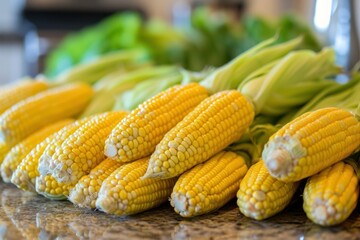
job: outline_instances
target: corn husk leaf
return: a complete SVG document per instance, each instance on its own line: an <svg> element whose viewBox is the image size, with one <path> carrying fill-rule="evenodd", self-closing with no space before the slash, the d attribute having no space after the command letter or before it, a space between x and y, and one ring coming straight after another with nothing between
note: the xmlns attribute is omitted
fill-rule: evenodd
<svg viewBox="0 0 360 240"><path fill-rule="evenodd" d="M309 50L303 50L291 52L277 63L268 73L262 71L263 75L256 75L256 77L249 77L239 85L238 90L252 100L257 114L262 113L262 114L279 116L285 114L293 109L302 105L308 101L320 91L325 88L333 86L337 84L336 82L324 79L325 76L329 76L341 72L340 68L335 65L335 54L332 49L326 48L317 54Z"/></svg>
<svg viewBox="0 0 360 240"><path fill-rule="evenodd" d="M137 50L138 51L132 50L133 51L127 50L129 51L120 51L108 54L98 58L90 62L78 65L74 67L59 75L54 81L58 84L63 84L77 82L85 82L90 84L94 83L103 77L120 68L124 68L127 64L133 65L137 63L143 63L147 61L146 57L144 52Z"/></svg>
<svg viewBox="0 0 360 240"><path fill-rule="evenodd" d="M138 84L149 79L156 77L162 77L176 73L179 70L175 67L171 66L160 66L156 67L153 67L141 69L124 74L121 72L112 76L103 80L107 82L107 84L103 84L101 87L97 86L97 90L93 98L87 107L82 114L81 117L85 117L90 116L94 114L109 111L114 107L116 100L116 96L130 89L134 88Z"/></svg>
<svg viewBox="0 0 360 240"><path fill-rule="evenodd" d="M256 70L271 62L284 56L297 47L301 42L303 38L299 37L284 43L276 45L272 45L276 41L275 37L264 41L240 55L225 65L217 69L205 79L200 83L205 87L212 93L230 89L236 89L239 84L250 74Z"/></svg>

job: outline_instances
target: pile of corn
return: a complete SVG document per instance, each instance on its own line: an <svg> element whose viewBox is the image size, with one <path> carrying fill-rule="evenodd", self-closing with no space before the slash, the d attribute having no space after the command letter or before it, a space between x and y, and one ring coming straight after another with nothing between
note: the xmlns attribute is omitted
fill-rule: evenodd
<svg viewBox="0 0 360 240"><path fill-rule="evenodd" d="M207 73L199 79L194 73L179 72L174 67L132 66L132 70L118 70L92 85L79 81L86 66L76 70L54 84L46 81L25 81L0 88L0 149L1 177L4 182L9 182L26 191L36 192L50 199L67 199L80 207L100 210L110 214L127 215L139 213L160 205L169 200L176 213L184 217L191 217L208 213L218 209L235 197L240 210L245 216L259 220L268 218L282 211L300 191L301 181L307 180L303 192L305 212L312 221L323 226L339 224L349 216L357 204L359 191L357 165L359 156L355 153L360 147L360 121L354 110L360 101L355 92L360 86L360 78L356 77L345 87L325 78L338 72L338 68L334 65L333 52L327 48L318 54L307 50L294 50L301 38L274 46L272 40L265 41L222 67ZM135 107L116 109L116 99L124 102L121 106L134 104L126 101L142 102ZM325 104L323 99L329 99Z"/></svg>

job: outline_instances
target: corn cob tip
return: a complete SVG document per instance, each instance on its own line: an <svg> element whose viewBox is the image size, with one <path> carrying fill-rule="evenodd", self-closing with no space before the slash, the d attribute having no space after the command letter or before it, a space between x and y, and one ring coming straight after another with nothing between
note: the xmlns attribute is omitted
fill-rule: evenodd
<svg viewBox="0 0 360 240"><path fill-rule="evenodd" d="M78 186L76 186L70 190L70 193L68 199L74 204L82 208L90 208L88 209L94 208L93 205L97 198L98 197L97 192L95 193L93 193L87 189L82 184L82 191L76 188ZM89 195L85 195L83 191L85 190L88 194Z"/></svg>
<svg viewBox="0 0 360 240"><path fill-rule="evenodd" d="M266 218L267 217L265 214L265 209L258 209L260 208L256 206L256 203L265 201L267 198L266 193L265 193L261 190L256 190L252 193L252 197L257 200L255 204L250 201L245 201L242 199L240 199L240 195L238 193L238 199L237 203L239 207L241 212L246 216L253 219L258 220L262 220Z"/></svg>
<svg viewBox="0 0 360 240"><path fill-rule="evenodd" d="M185 195L178 193L172 193L171 198L171 206L173 206L178 212L182 217L188 217L190 216L189 209L190 206L189 201L189 197L188 199Z"/></svg>
<svg viewBox="0 0 360 240"><path fill-rule="evenodd" d="M117 154L117 149L115 145L108 143L106 144L105 145L104 153L107 157L111 158L115 157Z"/></svg>
<svg viewBox="0 0 360 240"><path fill-rule="evenodd" d="M81 192L83 191L76 191L74 187L70 192L69 199L71 202L80 207L84 207L90 205L91 201L90 198L85 197L85 195Z"/></svg>
<svg viewBox="0 0 360 240"><path fill-rule="evenodd" d="M290 166L287 165L291 164L291 160L292 162L293 160L289 152L283 149L279 150L276 150L272 152L268 158L267 167L271 172L278 173L281 167L285 165L286 165L286 168Z"/></svg>
<svg viewBox="0 0 360 240"><path fill-rule="evenodd" d="M128 206L123 203L125 202L120 202L116 201L113 197L105 195L99 194L98 198L96 202L96 209L107 213L113 213L120 210L121 211L125 211L127 207Z"/></svg>
<svg viewBox="0 0 360 240"><path fill-rule="evenodd" d="M17 171L12 174L11 181L11 182L19 188L27 191L28 192L32 192L36 193L35 187L34 186L31 182L28 175L23 173L22 171Z"/></svg>
<svg viewBox="0 0 360 240"><path fill-rule="evenodd" d="M307 214L310 219L316 223L321 225L323 226L327 226L334 225L333 221L329 220L335 219L337 220L341 218L341 214L332 206L326 206L326 203L322 202L319 198L318 203L314 206L310 214Z"/></svg>
<svg viewBox="0 0 360 240"><path fill-rule="evenodd" d="M314 211L314 217L318 219L320 221L324 221L328 218L327 209L323 206L319 205L321 206L317 206Z"/></svg>
<svg viewBox="0 0 360 240"><path fill-rule="evenodd" d="M275 137L272 141L270 141L266 144L262 153L262 158L266 166L270 173L274 178L281 179L284 175L288 175L293 169L301 157L306 156L307 152L298 139L285 134L284 136L279 136Z"/></svg>
<svg viewBox="0 0 360 240"><path fill-rule="evenodd" d="M246 217L254 219L259 221L262 220L263 220L263 218L259 211L258 212L254 206L255 205L249 204L251 203L246 203L242 209L240 209L240 212L246 216Z"/></svg>

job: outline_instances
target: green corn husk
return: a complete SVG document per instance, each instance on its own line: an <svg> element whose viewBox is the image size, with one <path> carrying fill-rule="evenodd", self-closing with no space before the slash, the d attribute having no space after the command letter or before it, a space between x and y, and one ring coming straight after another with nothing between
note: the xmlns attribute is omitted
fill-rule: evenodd
<svg viewBox="0 0 360 240"><path fill-rule="evenodd" d="M131 64L118 68L115 70L106 75L93 84L93 87L95 91L99 91L103 89L109 89L115 86L120 79L121 79L126 75L136 71L141 71L145 69L148 69L155 66L153 66L149 61L149 63L139 64Z"/></svg>
<svg viewBox="0 0 360 240"><path fill-rule="evenodd" d="M350 81L345 84L341 84L325 89L321 91L310 101L300 108L294 110L282 117L279 123L284 125L292 119L297 117L307 112L323 108L330 107L336 107L340 108L356 113L360 99L359 92L360 94L360 74L358 75L354 75Z"/></svg>
<svg viewBox="0 0 360 240"><path fill-rule="evenodd" d="M170 75L179 71L178 67L172 66L149 66L145 65L143 68L124 73L120 71L117 73L115 72L111 73L100 80L93 86L97 90L116 90L120 91L127 90L134 87L137 84L145 80L152 78L163 76Z"/></svg>
<svg viewBox="0 0 360 240"><path fill-rule="evenodd" d="M173 86L181 83L182 77L180 73L178 73L171 76L150 79L145 81L138 84L132 89L125 92L118 96L113 110L125 110L130 111L136 108L140 104L146 100L167 89Z"/></svg>
<svg viewBox="0 0 360 240"><path fill-rule="evenodd" d="M267 142L271 135L275 133L281 127L278 125L274 125L270 123L266 123L259 121L255 118L254 122L244 135L240 140L230 145L227 150L235 152L243 157L250 163L250 165L254 164L260 160L263 147Z"/></svg>
<svg viewBox="0 0 360 240"><path fill-rule="evenodd" d="M194 72L183 69L179 69L179 72L174 73L173 75L163 76L147 80L137 85L132 89L122 93L117 98L116 103L113 110L126 110L130 111L136 108L140 104L148 99L165 90L175 85L180 84L184 85L189 83L202 81L212 71L211 67L201 72Z"/></svg>
<svg viewBox="0 0 360 240"><path fill-rule="evenodd" d="M72 68L65 72L59 75L54 81L58 84L63 84L77 82L84 82L92 84L108 74L120 68L126 68L127 65L132 65L133 68L138 62L140 64L139 67L145 62L147 57L143 51L128 50L126 51L121 51L108 54L88 63L81 64Z"/></svg>
<svg viewBox="0 0 360 240"><path fill-rule="evenodd" d="M297 117L301 112L306 111L306 108L310 108L313 110L331 106L342 108L349 111L355 111L360 101L360 95L359 97L360 89L360 75L351 80L346 84L332 88L333 92L325 97L318 98L303 107L297 114Z"/></svg>
<svg viewBox="0 0 360 240"><path fill-rule="evenodd" d="M123 72L113 73L97 83L94 87L97 90L92 100L82 114L81 117L86 117L98 113L109 111L114 107L116 100L116 96L128 90L133 88L143 81L153 78L158 77L165 77L173 74L179 71L177 67L171 66L160 66L156 67L147 67L130 72L124 74Z"/></svg>
<svg viewBox="0 0 360 240"><path fill-rule="evenodd" d="M332 49L326 48L317 54L309 50L303 50L291 52L278 62L271 68L272 62L252 74L239 85L238 90L254 102L256 114L262 113L267 115L279 116L287 113L293 109L302 105L308 101L323 89L333 86L339 85L335 82L323 78L340 72L340 68L335 65L335 55ZM271 70L266 72L269 68Z"/></svg>
<svg viewBox="0 0 360 240"><path fill-rule="evenodd" d="M223 90L232 89L236 89L239 84L250 74L257 69L262 67L267 64L284 56L294 49L302 42L302 38L299 37L284 43L272 46L276 40L276 38L273 38L266 40L245 52L225 65L217 69L204 80L200 83L205 87L212 93L218 92Z"/></svg>
<svg viewBox="0 0 360 240"><path fill-rule="evenodd" d="M198 83L202 81L211 74L214 70L214 68L209 67L200 72L189 71L184 69L180 69L180 73L182 74L182 79L181 84L185 85L186 84L196 82Z"/></svg>

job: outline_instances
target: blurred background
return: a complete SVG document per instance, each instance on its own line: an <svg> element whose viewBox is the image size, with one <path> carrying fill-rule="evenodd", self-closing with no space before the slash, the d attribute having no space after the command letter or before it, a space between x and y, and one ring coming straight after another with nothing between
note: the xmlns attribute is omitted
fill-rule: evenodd
<svg viewBox="0 0 360 240"><path fill-rule="evenodd" d="M346 70L351 69L360 58L359 48L360 30L360 1L356 0L198 0L128 0L1 0L0 15L0 84L13 81L23 76L34 76L42 73L51 78L77 64L88 61L106 53L122 49L141 49L147 52L150 58L157 63L177 63L191 70L200 70L208 66L220 66L255 44L278 33L280 42L303 34L305 47L317 50L322 46L330 46L336 49L338 63Z"/></svg>

